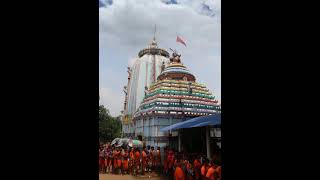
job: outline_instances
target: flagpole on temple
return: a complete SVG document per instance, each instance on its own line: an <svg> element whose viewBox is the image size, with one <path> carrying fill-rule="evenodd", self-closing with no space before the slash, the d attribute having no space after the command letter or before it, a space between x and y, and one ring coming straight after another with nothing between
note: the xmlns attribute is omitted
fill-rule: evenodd
<svg viewBox="0 0 320 180"><path fill-rule="evenodd" d="M155 41L156 29L156 23L155 25L154 35L154 39Z"/></svg>
<svg viewBox="0 0 320 180"><path fill-rule="evenodd" d="M176 31L176 39L178 37L178 33ZM180 52L181 52L180 49L178 49L179 51ZM178 48L180 47L176 47ZM177 42L176 41L176 43L177 43Z"/></svg>

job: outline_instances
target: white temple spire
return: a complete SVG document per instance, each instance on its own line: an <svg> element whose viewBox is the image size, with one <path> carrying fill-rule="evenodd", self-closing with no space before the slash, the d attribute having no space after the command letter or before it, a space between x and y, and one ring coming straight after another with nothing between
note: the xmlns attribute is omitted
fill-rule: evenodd
<svg viewBox="0 0 320 180"><path fill-rule="evenodd" d="M154 48L157 47L156 34L156 25L155 23L154 34L153 39L150 45L150 48Z"/></svg>

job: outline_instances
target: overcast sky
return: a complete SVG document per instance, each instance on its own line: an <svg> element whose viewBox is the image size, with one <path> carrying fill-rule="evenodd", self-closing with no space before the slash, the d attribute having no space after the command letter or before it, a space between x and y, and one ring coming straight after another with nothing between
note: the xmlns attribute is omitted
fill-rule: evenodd
<svg viewBox="0 0 320 180"><path fill-rule="evenodd" d="M221 20L221 0L99 0L99 79L100 103L106 106L110 111L111 115L118 116L123 108L124 97L123 88L127 83L127 67L130 61L137 56L138 52L149 44L153 37L155 23L157 28L156 37L159 47L166 49L171 53L168 48L176 49L181 54L182 62L196 77L197 82L204 83L216 97L220 102L221 94ZM185 40L187 47L175 42L177 34Z"/></svg>

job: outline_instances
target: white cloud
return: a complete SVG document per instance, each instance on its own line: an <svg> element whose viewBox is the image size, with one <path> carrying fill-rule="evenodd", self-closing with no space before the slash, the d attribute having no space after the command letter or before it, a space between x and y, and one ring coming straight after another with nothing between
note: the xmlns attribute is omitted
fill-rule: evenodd
<svg viewBox="0 0 320 180"><path fill-rule="evenodd" d="M221 0L177 0L178 4L172 4L168 5L158 0L113 0L113 4L103 8L99 8L99 55L100 61L106 64L99 69L107 71L111 73L100 73L100 78L104 79L103 82L109 81L104 84L100 81L101 88L107 88L108 91L104 90L105 93L109 92L121 96L117 102L109 101L118 104L109 111L118 114L122 109L123 99L122 87L126 85L127 73L126 66L131 63L141 49L145 48L151 40L153 36L154 24L158 25L156 36L159 47L169 50L169 48L177 49L182 55L182 61L194 74L199 82L206 84L209 89L215 93L218 99L220 99L221 73L221 60L220 56L221 42L221 27L220 22L221 8ZM201 11L201 7L203 3L210 7L214 12L215 16L212 17L204 15ZM185 39L187 44L187 48L175 42L177 33ZM115 85L113 81L109 76L114 73L118 73L116 81L123 81L122 85ZM111 59L108 63L104 61ZM124 69L118 69L119 67Z"/></svg>
<svg viewBox="0 0 320 180"><path fill-rule="evenodd" d="M122 91L119 92L118 90L110 88L101 88L99 89L100 99L99 104L102 105L103 105L108 109L109 109L111 115L114 116L118 116L123 106L123 96Z"/></svg>

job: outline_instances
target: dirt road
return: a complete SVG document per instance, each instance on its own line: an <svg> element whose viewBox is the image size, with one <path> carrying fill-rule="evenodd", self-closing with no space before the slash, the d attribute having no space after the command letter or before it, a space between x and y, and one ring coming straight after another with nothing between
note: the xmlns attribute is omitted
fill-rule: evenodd
<svg viewBox="0 0 320 180"><path fill-rule="evenodd" d="M153 176L149 178L149 176L148 175L136 177L131 175L117 175L103 174L99 174L99 180L163 180L165 179L158 176Z"/></svg>

